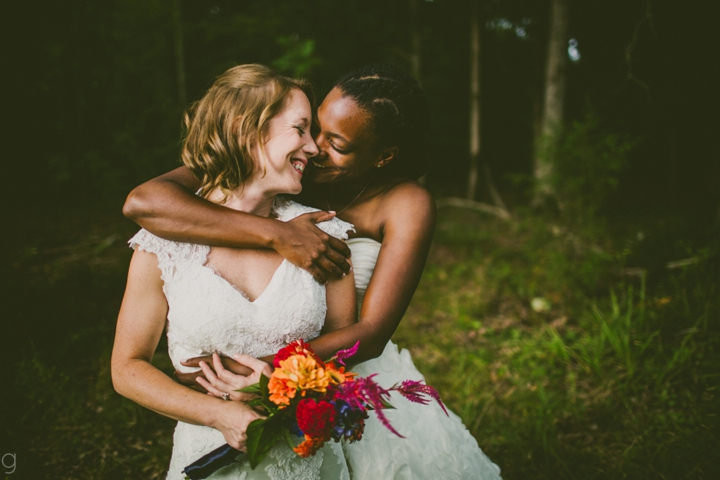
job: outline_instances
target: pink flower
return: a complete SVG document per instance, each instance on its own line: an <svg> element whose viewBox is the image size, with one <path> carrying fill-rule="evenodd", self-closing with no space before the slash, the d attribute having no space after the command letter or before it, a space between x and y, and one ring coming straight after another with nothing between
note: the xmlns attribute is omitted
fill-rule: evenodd
<svg viewBox="0 0 720 480"><path fill-rule="evenodd" d="M396 390L407 399L412 402L426 405L431 401L423 396L426 395L437 401L447 416L448 413L436 389L420 382L411 380L407 380L402 382L399 387L395 386L389 390Z"/></svg>

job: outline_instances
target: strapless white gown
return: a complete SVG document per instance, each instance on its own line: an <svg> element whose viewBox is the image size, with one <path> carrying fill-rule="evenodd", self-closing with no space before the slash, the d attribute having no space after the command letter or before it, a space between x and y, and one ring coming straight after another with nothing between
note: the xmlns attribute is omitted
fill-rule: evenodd
<svg viewBox="0 0 720 480"><path fill-rule="evenodd" d="M396 409L386 410L385 414L395 429L406 438L399 438L382 425L372 413L366 422L365 432L361 441L343 446L353 480L454 480L467 479L500 480L500 469L482 451L459 417L452 412L447 416L437 404L421 405L410 402L393 391L392 402ZM381 386L389 387L405 379L424 380L423 376L414 365L408 349L400 350L391 340L379 357L362 363L351 368L362 377L377 373L376 380ZM346 241L351 250L359 306L361 304L376 263L381 244L369 238L354 238Z"/></svg>
<svg viewBox="0 0 720 480"><path fill-rule="evenodd" d="M316 282L310 274L283 260L262 295L252 301L205 264L210 250L208 246L168 241L142 230L130 240L131 246L156 254L164 283L163 289L169 306L167 326L168 352L174 366L180 372L194 371L179 363L183 359L217 352L223 355L231 355L238 352L260 357L273 354L290 342L301 338L307 341L318 336L324 323L326 312L325 288ZM304 459L296 455L285 442L279 442L255 470L251 470L248 462L232 464L218 471L209 478L243 480L349 480L349 474L342 448L338 443L330 442L313 457ZM184 479L183 468L226 442L221 432L209 427L178 422L174 435L172 458L167 479ZM278 198L273 208L279 220L287 221L301 214L317 210ZM339 238L347 238L346 232L353 226L336 218L317 225L324 231Z"/></svg>

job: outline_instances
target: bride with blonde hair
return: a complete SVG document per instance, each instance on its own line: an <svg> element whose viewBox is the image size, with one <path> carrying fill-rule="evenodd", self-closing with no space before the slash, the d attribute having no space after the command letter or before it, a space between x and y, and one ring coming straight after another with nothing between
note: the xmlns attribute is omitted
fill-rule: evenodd
<svg viewBox="0 0 720 480"><path fill-rule="evenodd" d="M261 374L269 375L269 366L258 358L271 355L295 339L308 340L355 323L357 314L353 274L321 285L310 274L288 262L273 250L241 249L165 240L143 229L129 241L135 250L129 269L127 285L118 319L112 358L112 379L117 392L152 410L177 420L168 479L184 479L183 468L224 443L244 451L247 426L262 416L244 403L245 398L235 390L257 381ZM310 132L312 92L308 83L282 76L261 65L240 65L219 76L204 97L189 109L186 121L187 131L182 152L182 161L200 183L198 196L228 208L284 222L315 210L277 196L285 193L298 194L302 187L300 181L309 160L319 152ZM340 444L330 443L312 458L299 458L285 443L277 444L254 471L247 462L234 463L218 471L212 478L283 479L349 479L349 474ZM203 394L179 384L152 365L152 357L165 327L167 331L169 357L177 371L192 372L181 361L199 355L213 355L214 373L202 362L214 385L202 380L216 395ZM317 225L325 232L345 240L353 225L335 218ZM229 356L254 371L249 377L234 376L222 367L219 355Z"/></svg>

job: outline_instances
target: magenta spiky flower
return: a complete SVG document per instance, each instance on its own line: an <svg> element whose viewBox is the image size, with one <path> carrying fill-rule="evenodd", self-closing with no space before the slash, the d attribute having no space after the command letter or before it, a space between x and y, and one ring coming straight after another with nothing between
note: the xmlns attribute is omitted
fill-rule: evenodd
<svg viewBox="0 0 720 480"><path fill-rule="evenodd" d="M358 340L353 347L349 348L350 349L339 350L335 356L335 360L341 365L345 366L344 360L353 356L356 354L359 348L360 341Z"/></svg>
<svg viewBox="0 0 720 480"><path fill-rule="evenodd" d="M402 382L400 386L394 386L389 390L396 390L407 399L412 402L427 405L430 401L430 399L424 396L427 395L436 401L440 405L444 412L448 415L446 408L440 398L439 394L435 388L418 381L407 380Z"/></svg>
<svg viewBox="0 0 720 480"><path fill-rule="evenodd" d="M362 391L367 401L372 407L381 423L392 432L401 438L406 438L395 430L384 415L383 410L389 398L389 391L379 386L372 378L376 375L374 374L370 376L359 380L362 384Z"/></svg>
<svg viewBox="0 0 720 480"><path fill-rule="evenodd" d="M387 428L399 437L404 438L401 434L394 429L383 412L383 408L388 408L389 404L390 392L377 384L373 379L376 373L364 378L358 378L340 385L336 387L336 398L345 402L352 408L373 409L381 423Z"/></svg>

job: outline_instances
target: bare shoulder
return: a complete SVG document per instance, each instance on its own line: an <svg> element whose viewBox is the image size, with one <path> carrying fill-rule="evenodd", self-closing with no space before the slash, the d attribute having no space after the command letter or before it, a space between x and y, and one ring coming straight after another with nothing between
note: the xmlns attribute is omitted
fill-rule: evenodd
<svg viewBox="0 0 720 480"><path fill-rule="evenodd" d="M393 185L386 191L383 201L384 230L392 229L393 225L404 229L419 230L422 237L434 230L436 214L436 204L430 192L417 182L410 180L402 180Z"/></svg>
<svg viewBox="0 0 720 480"><path fill-rule="evenodd" d="M414 217L426 216L431 217L434 221L436 206L435 202L429 191L417 182L410 180L402 180L391 186L387 191L384 199L385 207L388 211L389 216L393 217L397 215L407 216L409 214Z"/></svg>

